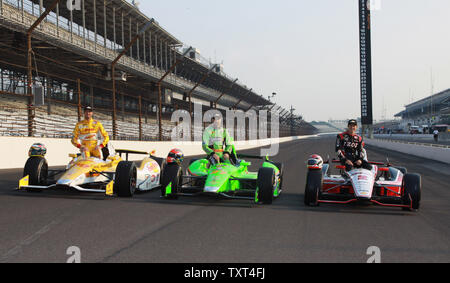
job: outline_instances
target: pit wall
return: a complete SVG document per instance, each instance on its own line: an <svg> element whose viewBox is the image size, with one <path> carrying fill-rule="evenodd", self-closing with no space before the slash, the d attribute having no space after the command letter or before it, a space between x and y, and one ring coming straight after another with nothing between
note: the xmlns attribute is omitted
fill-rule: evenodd
<svg viewBox="0 0 450 283"><path fill-rule="evenodd" d="M385 140L369 139L365 139L366 144L384 149L391 150L406 154L433 160L445 163L450 165L450 148L440 147L436 147L424 145L414 144L409 144L401 142L389 141Z"/></svg>
<svg viewBox="0 0 450 283"><path fill-rule="evenodd" d="M0 137L0 146L3 150L1 157L0 169L14 169L23 168L28 157L28 149L35 143L43 143L47 149L47 153L46 158L50 166L66 166L71 159L67 156L71 153L77 153L77 149L71 144L70 139L54 139L38 138L16 137ZM125 141L110 141L115 149L124 149L149 152L156 151L155 157L166 157L170 150L177 148L181 149L187 157L192 156L196 156L204 154L201 142L147 142ZM235 143L237 151L265 147L269 148L271 144L290 142L291 141L310 138L316 136L295 136L276 139L267 139L254 141L238 142ZM130 155L130 160L137 160L142 159L142 156L136 155Z"/></svg>
<svg viewBox="0 0 450 283"><path fill-rule="evenodd" d="M412 139L417 140L430 141L434 141L434 135L430 135L426 134L427 135L419 134L412 135L404 134L396 134L392 135L386 134L375 134L374 137L380 139L387 139L394 138L396 139L408 141ZM439 136L439 140L444 141L450 140L450 132L448 133L440 133Z"/></svg>

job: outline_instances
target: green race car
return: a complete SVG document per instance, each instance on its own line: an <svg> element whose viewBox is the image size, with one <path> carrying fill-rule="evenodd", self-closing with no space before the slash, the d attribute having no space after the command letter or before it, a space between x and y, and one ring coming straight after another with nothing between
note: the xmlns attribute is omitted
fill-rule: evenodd
<svg viewBox="0 0 450 283"><path fill-rule="evenodd" d="M208 158L191 160L190 164L186 171L186 175L183 175L183 170L181 165L176 163L167 164L162 176L161 185L161 189L162 197L168 199L178 199L179 196L186 196L207 195L224 197L230 199L238 199L251 200L263 204L272 204L273 200L279 196L282 192L283 168L283 164L270 161L267 157L264 159L260 157L245 155L237 155L234 148L230 163L222 162L214 165ZM239 158L261 159L264 163L258 172L249 172L248 168L252 164Z"/></svg>

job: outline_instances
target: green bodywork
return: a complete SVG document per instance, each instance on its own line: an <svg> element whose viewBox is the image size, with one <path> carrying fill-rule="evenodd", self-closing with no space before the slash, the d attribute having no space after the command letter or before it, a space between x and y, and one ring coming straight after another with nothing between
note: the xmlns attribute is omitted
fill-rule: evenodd
<svg viewBox="0 0 450 283"><path fill-rule="evenodd" d="M258 187L257 183L258 177L258 172L249 172L248 167L252 164L244 160L240 161L238 167L229 163L222 163L208 167L210 162L206 159L202 159L196 161L189 166L188 170L188 174L197 178L197 180L204 180L204 187L203 189L205 193L210 193L230 195L235 195L244 191L254 193L255 201L258 202ZM274 168L276 179L276 185L274 191L274 197L278 197L280 193L280 185L281 181L280 176L280 171L276 165L275 165L266 158L266 159L261 167Z"/></svg>
<svg viewBox="0 0 450 283"><path fill-rule="evenodd" d="M166 195L171 195L172 193L172 183L170 183L166 188Z"/></svg>

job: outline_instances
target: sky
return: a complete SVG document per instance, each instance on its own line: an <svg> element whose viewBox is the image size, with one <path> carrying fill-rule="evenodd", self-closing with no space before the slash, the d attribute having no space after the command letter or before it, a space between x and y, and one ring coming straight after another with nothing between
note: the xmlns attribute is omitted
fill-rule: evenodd
<svg viewBox="0 0 450 283"><path fill-rule="evenodd" d="M267 97L274 92L278 93L273 101L286 108L293 106L307 121L351 118L360 117L359 34L358 1L354 0L229 0L225 1L211 0L173 0L169 1L155 0L140 0L139 9L150 17L154 17L161 26L185 44L199 49L202 56L224 64L224 71L258 93ZM429 96L432 90L436 93L450 88L450 0L375 0L379 9L372 12L373 103L375 119L392 118L409 103Z"/></svg>

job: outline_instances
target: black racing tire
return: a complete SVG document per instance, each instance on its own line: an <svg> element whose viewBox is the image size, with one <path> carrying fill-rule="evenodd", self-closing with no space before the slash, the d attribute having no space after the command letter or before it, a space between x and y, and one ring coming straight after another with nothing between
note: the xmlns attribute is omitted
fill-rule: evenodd
<svg viewBox="0 0 450 283"><path fill-rule="evenodd" d="M403 191L402 201L404 205L411 205L411 200L412 202L412 209L408 208L404 208L404 210L409 210L416 211L420 209L421 195L422 183L421 176L418 174L407 174L404 176L402 188L403 187Z"/></svg>
<svg viewBox="0 0 450 283"><path fill-rule="evenodd" d="M307 176L307 180L305 188L304 202L306 206L319 206L319 196L322 188L323 182L323 175L321 170L309 170Z"/></svg>
<svg viewBox="0 0 450 283"><path fill-rule="evenodd" d="M124 198L128 198L133 197L136 190L137 182L137 168L134 162L123 161L118 164L115 175L114 190L115 194L119 197Z"/></svg>
<svg viewBox="0 0 450 283"><path fill-rule="evenodd" d="M160 167L160 179L167 165L167 163L166 159L162 159L159 161L155 159Z"/></svg>
<svg viewBox="0 0 450 283"><path fill-rule="evenodd" d="M29 185L36 186L45 186L47 185L48 173L48 164L45 158L41 157L30 157L27 161L25 165L23 173L23 177L28 176L29 176ZM37 190L32 190L35 191Z"/></svg>
<svg viewBox="0 0 450 283"><path fill-rule="evenodd" d="M161 180L161 196L166 199L174 200L178 199L178 195L182 181L182 167L175 163L173 164L167 164L164 171L163 172ZM170 195L166 194L166 189L172 182L172 190Z"/></svg>
<svg viewBox="0 0 450 283"><path fill-rule="evenodd" d="M409 172L408 171L407 168L403 167L394 167L397 169L405 175Z"/></svg>
<svg viewBox="0 0 450 283"><path fill-rule="evenodd" d="M157 162L161 169L163 168L166 162L166 159L162 158L155 157L151 156L151 158Z"/></svg>
<svg viewBox="0 0 450 283"><path fill-rule="evenodd" d="M275 170L272 168L260 168L258 172L257 187L258 185L258 199L262 204L266 204L269 205L273 203L274 192L275 174Z"/></svg>

